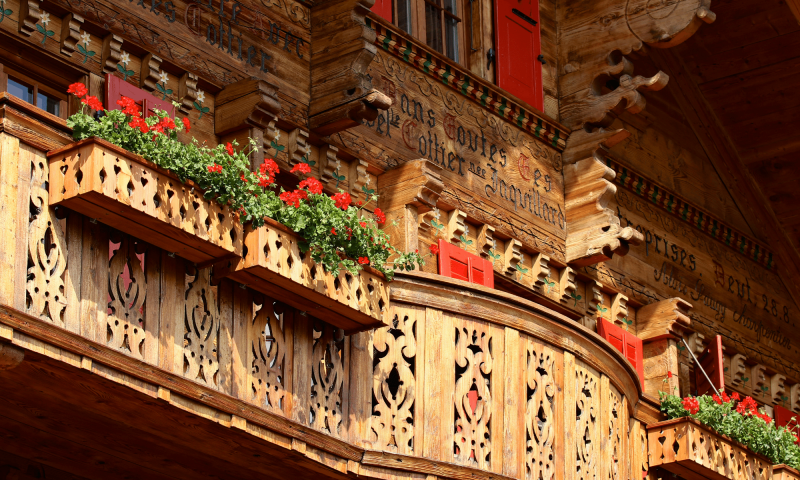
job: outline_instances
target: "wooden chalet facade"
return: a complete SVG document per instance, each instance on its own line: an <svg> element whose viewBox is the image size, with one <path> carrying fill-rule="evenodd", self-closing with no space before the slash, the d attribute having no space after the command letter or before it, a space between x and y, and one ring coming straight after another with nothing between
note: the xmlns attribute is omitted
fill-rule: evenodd
<svg viewBox="0 0 800 480"><path fill-rule="evenodd" d="M797 72L800 68L800 3L794 0L200 0L0 0L0 479L254 478L562 480L581 479L800 479L800 473L758 455L691 420L663 420L657 399L660 390L687 395L717 387L751 396L782 425L800 410L800 197ZM112 109L122 95L192 122L191 138L212 145L255 138L252 168L271 156L284 171L305 162L331 195L342 189L358 200L376 191L394 246L403 251L440 249L422 268L387 279L374 269L331 275L302 252L298 235L275 221L255 229L171 173L103 140L74 141L65 119L82 105L64 92L77 81ZM294 188L298 179L286 173L280 183Z"/></svg>

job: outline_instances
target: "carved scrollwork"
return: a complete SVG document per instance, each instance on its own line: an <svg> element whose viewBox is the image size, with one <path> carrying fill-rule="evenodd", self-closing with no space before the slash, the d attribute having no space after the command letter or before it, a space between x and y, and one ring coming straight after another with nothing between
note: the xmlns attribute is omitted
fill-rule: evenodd
<svg viewBox="0 0 800 480"><path fill-rule="evenodd" d="M492 363L492 339L490 333L481 326L472 324L468 328L466 325L456 329L456 340L455 363L456 377L454 398L455 404L454 443L454 459L458 463L488 470L491 464L491 437L490 426L492 407L491 385Z"/></svg>
<svg viewBox="0 0 800 480"><path fill-rule="evenodd" d="M527 364L526 369L527 401L525 418L526 436L526 478L530 480L550 480L555 478L555 471L556 463L554 445L556 436L555 427L555 396L556 392L555 373L555 355L552 349L534 341L529 341L526 351Z"/></svg>
<svg viewBox="0 0 800 480"><path fill-rule="evenodd" d="M285 307L269 299L265 299L258 309L251 325L252 330L249 336L251 340L251 385L254 401L260 406L276 412L282 412L286 394L286 368L287 340L285 332Z"/></svg>
<svg viewBox="0 0 800 480"><path fill-rule="evenodd" d="M373 343L374 353L377 362L374 368L373 385L373 413L370 426L374 445L378 449L403 454L412 454L414 450L414 414L416 383L414 372L416 365L416 320L413 310L397 308L391 327L375 331Z"/></svg>
<svg viewBox="0 0 800 480"><path fill-rule="evenodd" d="M620 461L624 449L623 438L627 433L628 425L623 425L621 417L623 415L621 397L612 390L609 394L609 399L608 406L609 410L607 430L609 440L607 445L610 463L607 467L608 475L608 480L619 480L626 477L623 472L625 467Z"/></svg>
<svg viewBox="0 0 800 480"><path fill-rule="evenodd" d="M109 263L109 270L108 287L110 300L108 304L109 314L107 318L107 344L140 359L144 359L145 337L145 300L147 288L144 272L144 264L145 252L136 250L141 248L141 244L127 235L123 235L118 247Z"/></svg>
<svg viewBox="0 0 800 480"><path fill-rule="evenodd" d="M219 327L219 308L217 298L217 287L211 285L211 268L197 269L193 276L187 277L187 286L184 325L184 345L183 349L184 365L184 376L192 380L199 381L216 388L218 384L219 358L218 353Z"/></svg>
<svg viewBox="0 0 800 480"><path fill-rule="evenodd" d="M291 21L303 27L308 28L310 27L310 10L306 7L297 3L286 0L261 0L262 5L268 8L282 10Z"/></svg>
<svg viewBox="0 0 800 480"><path fill-rule="evenodd" d="M37 317L45 319L59 326L64 327L63 315L66 305L63 276L66 270L67 261L65 248L66 244L61 226L49 204L49 194L47 185L49 168L44 160L37 159L32 165L30 188L28 263L26 290L26 312Z"/></svg>
<svg viewBox="0 0 800 480"><path fill-rule="evenodd" d="M314 326L314 339L312 351L312 380L310 417L309 422L312 427L331 435L341 436L342 410L342 392L344 376L344 331L317 320Z"/></svg>
<svg viewBox="0 0 800 480"><path fill-rule="evenodd" d="M596 478L599 466L598 459L600 440L596 436L599 408L598 404L599 396L598 377L584 367L576 366L575 372L576 390L576 421L575 438L577 455L576 460L577 478Z"/></svg>

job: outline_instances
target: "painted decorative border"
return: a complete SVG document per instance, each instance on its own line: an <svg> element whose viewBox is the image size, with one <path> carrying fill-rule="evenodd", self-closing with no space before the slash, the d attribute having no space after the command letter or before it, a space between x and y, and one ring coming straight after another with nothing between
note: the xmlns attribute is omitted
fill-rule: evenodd
<svg viewBox="0 0 800 480"><path fill-rule="evenodd" d="M616 176L613 182L631 192L650 201L654 205L725 245L737 253L759 264L769 271L775 271L777 267L774 261L773 253L764 246L750 239L740 232L730 227L712 215L692 205L668 190L629 168L616 163L613 159L606 157L606 165L615 171Z"/></svg>
<svg viewBox="0 0 800 480"><path fill-rule="evenodd" d="M560 151L564 150L569 133L547 120L523 108L514 102L502 96L495 86L472 77L456 66L446 63L429 52L427 48L419 45L371 18L366 18L366 25L376 31L377 37L375 42L377 46L419 69L455 91L482 106L492 113L527 132Z"/></svg>

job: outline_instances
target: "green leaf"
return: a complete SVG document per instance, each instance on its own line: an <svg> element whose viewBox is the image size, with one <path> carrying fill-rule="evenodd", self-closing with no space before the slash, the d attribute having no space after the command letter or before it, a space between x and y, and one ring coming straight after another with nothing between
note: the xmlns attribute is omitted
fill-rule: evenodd
<svg viewBox="0 0 800 480"><path fill-rule="evenodd" d="M11 9L7 9L3 11L4 15L5 16L9 16L13 14L13 11Z"/></svg>
<svg viewBox="0 0 800 480"><path fill-rule="evenodd" d="M80 44L78 44L77 47L76 47L79 52L85 55L87 54L87 52L84 47Z"/></svg>
<svg viewBox="0 0 800 480"><path fill-rule="evenodd" d="M38 31L43 34L46 34L46 32L43 26L42 25L37 23L36 25L35 25Z"/></svg>
<svg viewBox="0 0 800 480"><path fill-rule="evenodd" d="M89 57L93 57L96 53L95 51L89 51L85 54Z"/></svg>
<svg viewBox="0 0 800 480"><path fill-rule="evenodd" d="M525 272L526 274L529 270L530 269L520 267L520 264L515 264L515 269L524 274Z"/></svg>

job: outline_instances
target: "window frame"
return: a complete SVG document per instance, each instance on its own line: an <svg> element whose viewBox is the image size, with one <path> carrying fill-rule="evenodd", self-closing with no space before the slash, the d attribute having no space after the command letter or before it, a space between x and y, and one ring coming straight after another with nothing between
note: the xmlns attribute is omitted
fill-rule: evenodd
<svg viewBox="0 0 800 480"><path fill-rule="evenodd" d="M60 92L41 81L38 81L28 73L23 70L0 63L0 92L8 92L8 81L10 76L16 82L33 88L33 102L24 101L48 114L58 118L65 119L69 117L69 103L67 94ZM40 91L45 94L59 100L59 114L57 115L51 113L37 104Z"/></svg>
<svg viewBox="0 0 800 480"><path fill-rule="evenodd" d="M468 51L470 47L467 37L467 28L465 24L469 23L465 17L470 4L470 0L452 0L457 8L455 13L448 12L444 4L448 0L438 0L443 5L438 5L436 0L391 0L392 19L388 19L378 14L382 18L413 37L418 41L450 60L465 67L469 67L470 52ZM437 50L427 42L428 29L426 10L426 4L439 11L439 21L441 25L442 39L442 51ZM457 54L455 59L448 56L447 25L447 17L457 19L456 32L457 41L455 43ZM409 5L409 11L410 30L406 30L399 23L401 3Z"/></svg>

